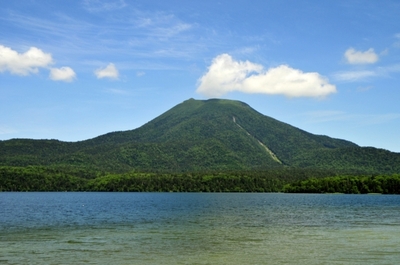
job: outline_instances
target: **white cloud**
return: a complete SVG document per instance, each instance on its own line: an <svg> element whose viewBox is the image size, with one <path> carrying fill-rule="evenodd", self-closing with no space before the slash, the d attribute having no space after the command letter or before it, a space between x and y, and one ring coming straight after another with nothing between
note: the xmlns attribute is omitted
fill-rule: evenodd
<svg viewBox="0 0 400 265"><path fill-rule="evenodd" d="M104 78L117 79L119 78L119 73L117 69L113 63L110 63L106 66L108 67L98 69L95 71L95 75L96 75L98 79Z"/></svg>
<svg viewBox="0 0 400 265"><path fill-rule="evenodd" d="M0 72L8 71L13 74L22 75L28 75L32 73L38 73L39 68L47 67L53 62L51 54L45 53L41 50L35 47L31 47L29 50L24 53L19 53L11 49L11 48L0 45Z"/></svg>
<svg viewBox="0 0 400 265"><path fill-rule="evenodd" d="M357 51L353 48L349 48L345 53L345 57L348 63L351 64L372 64L378 61L379 57L378 56L374 51L375 50L371 48L366 51Z"/></svg>
<svg viewBox="0 0 400 265"><path fill-rule="evenodd" d="M265 70L262 65L257 64L247 61L235 61L229 54L222 54L213 59L212 63L207 72L199 80L199 85L196 91L208 97L218 97L233 91L238 91L246 93L279 94L291 97L323 97L336 92L336 87L328 82L328 80L315 72L305 73L300 70L292 68L286 65L283 65Z"/></svg>
<svg viewBox="0 0 400 265"><path fill-rule="evenodd" d="M60 68L53 68L50 70L50 74L49 76L51 80L58 81L71 82L76 78L76 74L71 67L62 67Z"/></svg>

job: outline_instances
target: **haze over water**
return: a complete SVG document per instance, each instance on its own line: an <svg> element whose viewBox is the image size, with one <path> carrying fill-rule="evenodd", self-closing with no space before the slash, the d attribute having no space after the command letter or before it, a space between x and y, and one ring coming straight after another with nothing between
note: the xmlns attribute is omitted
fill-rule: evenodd
<svg viewBox="0 0 400 265"><path fill-rule="evenodd" d="M257 194L226 193L0 193L0 263L5 264L396 264L400 259L400 196L354 195Z"/></svg>

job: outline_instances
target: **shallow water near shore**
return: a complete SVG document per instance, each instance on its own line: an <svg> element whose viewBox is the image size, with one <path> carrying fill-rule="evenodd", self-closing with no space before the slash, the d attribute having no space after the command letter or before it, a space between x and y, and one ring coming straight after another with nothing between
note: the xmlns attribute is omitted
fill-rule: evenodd
<svg viewBox="0 0 400 265"><path fill-rule="evenodd" d="M400 196L384 195L342 195L215 193L0 193L0 264L7 264L396 264L400 259Z"/></svg>

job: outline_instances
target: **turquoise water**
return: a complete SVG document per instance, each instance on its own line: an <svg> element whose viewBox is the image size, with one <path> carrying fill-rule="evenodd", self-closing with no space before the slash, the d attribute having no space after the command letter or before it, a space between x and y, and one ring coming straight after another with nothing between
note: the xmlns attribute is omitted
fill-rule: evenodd
<svg viewBox="0 0 400 265"><path fill-rule="evenodd" d="M400 260L400 196L356 195L255 194L229 193L0 193L0 264L397 264Z"/></svg>

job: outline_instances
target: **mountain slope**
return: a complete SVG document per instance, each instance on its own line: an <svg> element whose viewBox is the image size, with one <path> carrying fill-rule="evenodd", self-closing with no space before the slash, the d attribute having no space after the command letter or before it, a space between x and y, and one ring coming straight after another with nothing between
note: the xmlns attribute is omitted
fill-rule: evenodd
<svg viewBox="0 0 400 265"><path fill-rule="evenodd" d="M348 141L312 134L259 113L243 102L222 99L200 100L189 99L176 106L136 130L109 133L89 140L71 143L49 140L39 140L17 139L0 142L0 165L34 165L71 166L111 172L124 172L132 170L143 171L171 171L175 172L192 171L262 170L271 168L294 167L366 172L393 173L400 172L400 154L374 148L364 148Z"/></svg>

